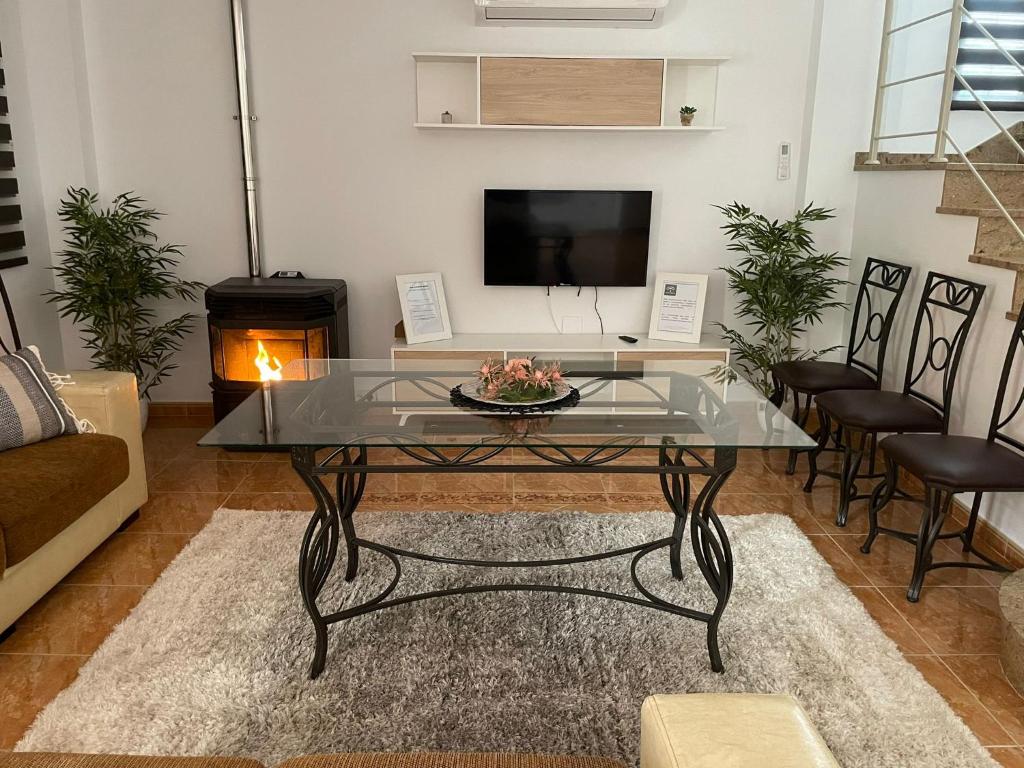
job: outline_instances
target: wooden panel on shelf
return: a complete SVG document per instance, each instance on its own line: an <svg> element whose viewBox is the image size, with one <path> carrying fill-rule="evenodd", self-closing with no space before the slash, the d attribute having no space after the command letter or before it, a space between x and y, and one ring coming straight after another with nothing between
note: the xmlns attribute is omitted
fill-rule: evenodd
<svg viewBox="0 0 1024 768"><path fill-rule="evenodd" d="M664 61L660 59L482 57L480 63L481 123L495 125L657 126L661 125Z"/></svg>

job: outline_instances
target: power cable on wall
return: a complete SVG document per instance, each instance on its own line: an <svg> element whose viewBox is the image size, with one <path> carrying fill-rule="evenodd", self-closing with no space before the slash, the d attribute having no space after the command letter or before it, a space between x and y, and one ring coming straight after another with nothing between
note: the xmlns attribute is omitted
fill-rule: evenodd
<svg viewBox="0 0 1024 768"><path fill-rule="evenodd" d="M547 301L550 317L558 333L562 333L562 330L556 318L553 307L551 297L551 288L549 285L546 289L547 295Z"/></svg>
<svg viewBox="0 0 1024 768"><path fill-rule="evenodd" d="M605 332L603 323L603 319L598 306L599 295L598 292L598 288L595 284L594 289L594 310L598 318L600 325L600 330L602 337Z"/></svg>

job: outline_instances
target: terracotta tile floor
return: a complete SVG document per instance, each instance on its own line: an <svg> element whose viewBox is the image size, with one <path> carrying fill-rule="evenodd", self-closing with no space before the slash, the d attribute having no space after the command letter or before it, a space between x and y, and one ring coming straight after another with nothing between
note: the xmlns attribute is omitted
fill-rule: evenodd
<svg viewBox="0 0 1024 768"><path fill-rule="evenodd" d="M133 526L111 538L18 622L18 631L0 646L0 750L10 750L41 709L75 678L79 669L117 623L128 614L167 565L221 506L246 509L312 509L311 498L280 454L234 454L194 446L204 428L152 428L144 435L152 497ZM752 451L741 454L741 465L720 496L718 507L723 514L770 512L790 515L896 644L1005 766L1024 766L1024 700L1005 680L998 657L1000 625L997 603L997 574L948 570L930 574L919 604L911 605L903 598L912 565L912 549L903 543L881 538L870 557L858 552L865 525L862 505L855 506L847 529L836 529L831 520L834 508L833 482L824 478L811 496L801 492L801 480L783 475L784 455ZM569 509L603 512L661 509L665 505L653 477L615 476L453 476L398 475L374 477L362 504L365 509L448 509L487 512L515 509L546 511ZM896 524L916 526L914 506L901 504L891 513ZM948 558L959 556L949 545L941 544Z"/></svg>

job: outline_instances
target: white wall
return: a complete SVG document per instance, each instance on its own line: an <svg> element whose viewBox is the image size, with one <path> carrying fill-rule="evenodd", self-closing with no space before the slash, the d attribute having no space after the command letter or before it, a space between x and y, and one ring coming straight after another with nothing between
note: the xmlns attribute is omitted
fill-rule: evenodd
<svg viewBox="0 0 1024 768"><path fill-rule="evenodd" d="M851 273L859 275L867 258L873 256L914 266L914 275L906 291L892 337L884 386L900 390L904 380L914 312L929 269L988 285L981 311L968 341L952 407L951 433L986 436L1000 374L1013 324L1004 317L1012 301L1013 276L1005 270L967 263L973 249L977 219L936 214L934 208L939 204L944 173L924 171L861 174L856 214ZM1024 523L1020 516L1020 498L1009 494L990 496L982 514L1015 542L1024 542Z"/></svg>
<svg viewBox="0 0 1024 768"><path fill-rule="evenodd" d="M469 0L382 0L370 4L249 0L250 61L267 272L296 267L312 277L343 277L350 282L352 348L357 356L384 356L400 313L394 283L396 272L443 271L455 331L554 332L543 289L484 288L482 282L480 191L486 187L648 188L656 191L651 270L712 272L706 323L732 318L732 302L716 269L729 259L719 228L722 218L710 205L738 199L773 216L786 216L807 200L838 207L841 220L821 229L822 245L846 252L850 247L856 179L849 158L863 144L864 98L870 98L870 58L863 51L877 45L877 0L866 14L819 0L790 0L765 6L734 0L676 0L661 30L477 28ZM68 18L57 27L82 29L62 60L74 64L81 49L76 93L89 95L65 109L64 119L75 119L90 147L99 188L105 198L132 188L168 214L159 229L167 239L186 244L185 276L212 282L247 271L227 2L139 0L19 0L37 14L63 9ZM715 134L640 135L609 133L431 132L414 130L414 52L418 50L651 54L727 54L734 58L722 68L718 117L728 130ZM207 338L201 332L190 339L180 359L182 371L153 394L158 401L208 400ZM604 289L600 301L608 333L643 331L649 322L650 289ZM58 190L89 172L89 148L44 172L51 229ZM556 316L580 315L589 333L599 328L590 290L577 300L573 288L553 291ZM775 180L776 152L781 141L793 142L795 165L791 181ZM72 328L64 327L68 365L86 362ZM840 338L838 317L813 335L815 345L835 344ZM56 107L48 112L51 145L62 117ZM51 60L40 68L38 90L49 89L43 79L58 68ZM43 34L33 34L31 48L53 47Z"/></svg>
<svg viewBox="0 0 1024 768"><path fill-rule="evenodd" d="M133 190L166 215L156 228L165 241L184 244L183 277L208 283L247 273L241 162L237 125L231 118L237 113L228 2L204 0L132 0L86 0L82 3L85 53L88 63L89 91L100 189L105 197ZM209 401L209 350L205 326L205 309L199 304L169 302L161 312L166 318L189 310L199 315L198 327L176 359L181 368L152 396L155 401ZM67 341L69 364L79 364L83 359Z"/></svg>
<svg viewBox="0 0 1024 768"><path fill-rule="evenodd" d="M651 270L710 272L724 262L719 215L710 205L738 199L777 215L789 214L796 203L796 183L775 181L775 154L780 141L800 142L813 2L788 0L783 10L737 2L678 2L659 30L484 29L474 26L471 4L462 0L387 1L370 4L334 4L304 0L283 5L272 0L252 0L249 17L259 170L263 189L265 245L269 270L296 266L315 276L342 276L350 281L354 355L384 355L400 312L393 284L396 273L442 270L455 332L554 332L542 288L483 288L481 246L481 190L486 187L647 188L656 191ZM410 53L417 50L623 54L722 53L735 57L721 70L719 120L729 130L709 135L642 135L607 133L426 132L414 130L414 68ZM601 304L607 332L643 331L649 322L650 289L604 289ZM599 330L589 290L577 301L573 288L555 290L555 316L581 315L588 333ZM707 322L729 317L731 304L717 275L709 292Z"/></svg>
<svg viewBox="0 0 1024 768"><path fill-rule="evenodd" d="M800 202L826 204L835 209L837 219L816 229L818 247L824 251L836 251L845 256L850 255L854 231L855 212L860 174L852 172L854 153L866 146L871 120L870 105L873 100L884 0L863 0L857 3L838 3L821 1L818 10L819 33L809 66L808 101L798 193ZM846 342L846 331L837 337L839 326L849 326L849 312L832 316L810 336L811 346L821 348ZM839 360L846 352L838 349L831 357ZM858 272L848 270L840 277L857 276Z"/></svg>

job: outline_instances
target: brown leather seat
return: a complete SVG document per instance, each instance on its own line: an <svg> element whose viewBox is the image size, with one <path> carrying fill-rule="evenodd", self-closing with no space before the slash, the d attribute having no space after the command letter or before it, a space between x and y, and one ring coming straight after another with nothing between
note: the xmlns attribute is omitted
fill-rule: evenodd
<svg viewBox="0 0 1024 768"><path fill-rule="evenodd" d="M117 437L99 434L79 434L60 437L0 453L0 573L27 558L84 514L128 478L129 471L129 454L125 441Z"/></svg>
<svg viewBox="0 0 1024 768"><path fill-rule="evenodd" d="M799 392L815 394L836 390L854 390L877 389L877 382L863 370L844 363L820 361L787 361L773 365L772 372L781 382L790 388Z"/></svg>
<svg viewBox="0 0 1024 768"><path fill-rule="evenodd" d="M959 491L1005 491L1024 490L1024 457L996 442L976 437L937 435L911 435L892 435L880 443L884 452L898 464L928 484L955 488Z"/></svg>
<svg viewBox="0 0 1024 768"><path fill-rule="evenodd" d="M872 432L941 432L943 427L942 418L938 412L914 396L888 391L838 390L824 393L817 397L817 405L845 427Z"/></svg>

